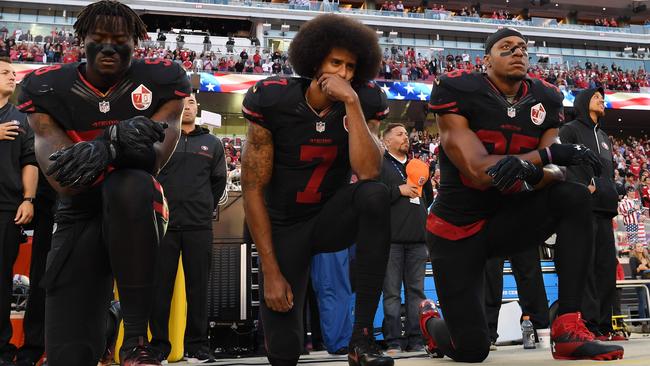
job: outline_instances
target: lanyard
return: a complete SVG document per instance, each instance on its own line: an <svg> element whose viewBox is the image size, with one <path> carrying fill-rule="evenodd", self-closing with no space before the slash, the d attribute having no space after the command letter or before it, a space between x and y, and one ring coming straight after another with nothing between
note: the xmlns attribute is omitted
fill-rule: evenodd
<svg viewBox="0 0 650 366"><path fill-rule="evenodd" d="M391 157L391 159L389 159L395 168L399 173L404 182L407 180L402 171L395 162L394 160L395 159Z"/></svg>

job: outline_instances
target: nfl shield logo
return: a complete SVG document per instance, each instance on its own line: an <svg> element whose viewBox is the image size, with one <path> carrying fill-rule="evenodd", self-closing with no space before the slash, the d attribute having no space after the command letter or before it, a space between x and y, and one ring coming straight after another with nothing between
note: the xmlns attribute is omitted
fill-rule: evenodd
<svg viewBox="0 0 650 366"><path fill-rule="evenodd" d="M324 122L320 121L316 123L316 131L320 133L324 132L326 126Z"/></svg>
<svg viewBox="0 0 650 366"><path fill-rule="evenodd" d="M145 110L149 108L152 102L152 93L147 87L142 84L140 84L131 94L132 103L134 107L138 110Z"/></svg>
<svg viewBox="0 0 650 366"><path fill-rule="evenodd" d="M512 107L510 107L507 109L507 113L508 117L513 118L516 116L516 109Z"/></svg>
<svg viewBox="0 0 650 366"><path fill-rule="evenodd" d="M540 125L544 122L546 114L546 112L544 106L540 103L537 104L531 108L531 121L536 125Z"/></svg>
<svg viewBox="0 0 650 366"><path fill-rule="evenodd" d="M110 110L110 103L107 101L103 101L99 102L99 111L103 113L108 113Z"/></svg>

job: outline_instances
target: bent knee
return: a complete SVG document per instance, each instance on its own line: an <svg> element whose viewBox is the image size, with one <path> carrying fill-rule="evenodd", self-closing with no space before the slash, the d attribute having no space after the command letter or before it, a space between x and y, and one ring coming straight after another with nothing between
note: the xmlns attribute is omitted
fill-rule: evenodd
<svg viewBox="0 0 650 366"><path fill-rule="evenodd" d="M109 173L102 187L102 194L104 202L110 203L112 205L133 205L133 201L144 200L150 200L153 188L153 177L145 171L134 169L119 169Z"/></svg>
<svg viewBox="0 0 650 366"><path fill-rule="evenodd" d="M369 180L357 183L360 184L355 191L353 200L356 207L364 212L375 213L389 212L390 206L390 195L387 186L377 181Z"/></svg>
<svg viewBox="0 0 650 366"><path fill-rule="evenodd" d="M456 357L453 357L454 361L461 362L476 363L483 362L487 357L489 353L489 344L484 346L478 347L474 346L470 348L461 349L457 349Z"/></svg>
<svg viewBox="0 0 650 366"><path fill-rule="evenodd" d="M591 194L586 186L573 182L561 182L551 187L552 191L552 201L559 206L558 208L561 212L581 210L591 211Z"/></svg>

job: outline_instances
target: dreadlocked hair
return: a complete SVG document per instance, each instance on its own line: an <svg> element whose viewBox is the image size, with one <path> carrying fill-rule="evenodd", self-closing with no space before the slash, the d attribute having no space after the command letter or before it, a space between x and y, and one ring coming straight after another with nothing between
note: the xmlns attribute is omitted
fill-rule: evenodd
<svg viewBox="0 0 650 366"><path fill-rule="evenodd" d="M325 59L333 48L341 48L353 54L357 57L355 72L353 82L366 82L373 79L377 76L382 56L376 32L358 21L344 16L332 14L325 14L317 17L302 25L291 43L289 50L289 60L298 75L305 77L313 78Z"/></svg>
<svg viewBox="0 0 650 366"><path fill-rule="evenodd" d="M141 40L147 39L146 26L139 16L128 6L116 0L100 0L87 6L79 13L76 21L73 26L76 34L80 41L83 41L87 35L95 30L97 26L102 25L106 29L116 29L121 25L125 26L128 33L133 39L136 44Z"/></svg>

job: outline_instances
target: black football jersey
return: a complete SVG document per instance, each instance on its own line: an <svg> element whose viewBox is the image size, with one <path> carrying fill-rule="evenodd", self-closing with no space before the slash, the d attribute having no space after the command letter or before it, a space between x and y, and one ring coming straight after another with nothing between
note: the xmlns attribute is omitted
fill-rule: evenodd
<svg viewBox="0 0 650 366"><path fill-rule="evenodd" d="M454 113L466 117L469 122L469 127L481 140L489 154L502 155L522 154L537 149L542 135L547 129L558 128L563 118L562 95L556 87L543 81L535 79L525 79L513 103L509 102L506 98L489 80L484 73L455 71L442 76L433 87L429 107L430 111L440 114ZM440 235L445 234L439 231L449 229L448 225L433 225L432 218L441 219L454 226L475 229L472 225L490 216L498 207L504 196L495 188L481 190L473 186L470 180L464 177L448 157L441 145L440 154L441 185L428 222L429 231Z"/></svg>
<svg viewBox="0 0 650 366"><path fill-rule="evenodd" d="M50 115L74 142L91 140L100 135L105 128L121 121L138 115L150 117L166 102L173 99L181 99L192 93L189 80L184 70L176 63L169 60L156 59L134 60L122 80L103 93L88 82L80 71L85 66L81 63L59 64L41 68L29 74L21 83L21 93L19 99L19 109L25 113L44 113ZM57 214L58 219L66 216L77 217L97 213L100 202L96 188L86 193L62 199Z"/></svg>
<svg viewBox="0 0 650 366"><path fill-rule="evenodd" d="M267 129L273 134L274 156L272 176L266 191L266 203L272 223L277 225L290 224L306 220L316 214L325 203L340 187L349 183L350 169L346 112L344 104L339 102L333 104L322 118L305 101L305 93L312 79L271 77L258 82L248 90L242 105L242 111L246 119ZM354 88L360 99L366 120L383 120L388 114L387 98L381 89L372 82Z"/></svg>

